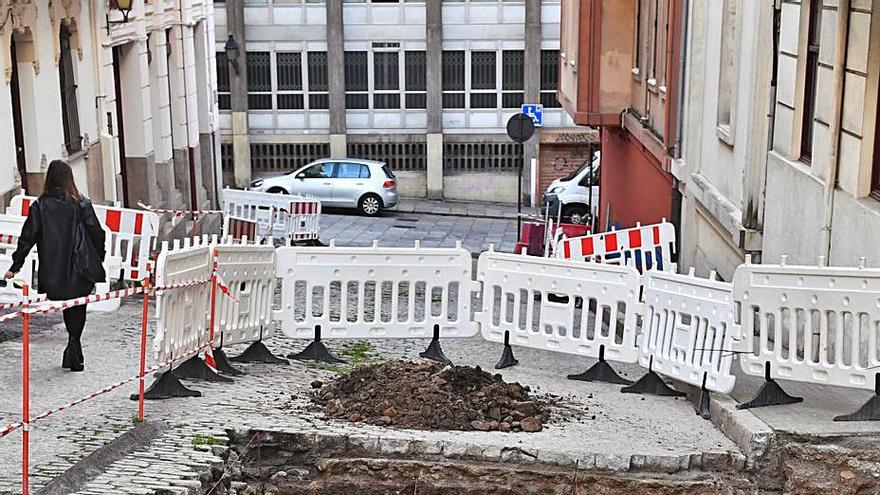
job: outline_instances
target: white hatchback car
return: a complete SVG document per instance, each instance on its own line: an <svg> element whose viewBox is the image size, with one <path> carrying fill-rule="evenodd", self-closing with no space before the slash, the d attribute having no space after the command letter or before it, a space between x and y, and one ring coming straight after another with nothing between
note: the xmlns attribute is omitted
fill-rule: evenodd
<svg viewBox="0 0 880 495"><path fill-rule="evenodd" d="M305 166L280 176L269 177L256 180L251 183L250 189L263 192L312 195L320 199L323 206L347 208L356 208L366 216L376 216L384 209L394 208L398 203L399 197L395 176L385 163L375 161L345 158L347 159L323 159L312 162Z"/></svg>

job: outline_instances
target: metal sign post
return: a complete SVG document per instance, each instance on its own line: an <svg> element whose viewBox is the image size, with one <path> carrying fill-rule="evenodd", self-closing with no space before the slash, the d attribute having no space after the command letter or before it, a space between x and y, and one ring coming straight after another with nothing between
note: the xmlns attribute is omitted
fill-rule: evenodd
<svg viewBox="0 0 880 495"><path fill-rule="evenodd" d="M535 126L533 118L522 113L513 116L508 120L506 128L508 136L516 143L522 144L530 139L534 134L535 130ZM518 170L517 210L517 240L521 235L521 228L522 218L521 214L522 200L522 182L523 164L521 159Z"/></svg>

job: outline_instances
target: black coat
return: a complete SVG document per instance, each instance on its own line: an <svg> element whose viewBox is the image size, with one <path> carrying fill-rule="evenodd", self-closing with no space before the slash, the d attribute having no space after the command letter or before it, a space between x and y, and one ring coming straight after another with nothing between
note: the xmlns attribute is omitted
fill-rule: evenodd
<svg viewBox="0 0 880 495"><path fill-rule="evenodd" d="M47 294L48 298L54 300L65 300L88 295L94 289L94 284L76 273L72 265L76 204L67 202L61 190L52 190L30 205L28 216L23 226L16 251L12 254L13 262L10 271L17 272L21 269L27 255L36 243L39 259L38 276L39 292ZM85 226L85 232L103 261L105 253L105 234L90 202L84 200L85 206L81 211L82 220Z"/></svg>

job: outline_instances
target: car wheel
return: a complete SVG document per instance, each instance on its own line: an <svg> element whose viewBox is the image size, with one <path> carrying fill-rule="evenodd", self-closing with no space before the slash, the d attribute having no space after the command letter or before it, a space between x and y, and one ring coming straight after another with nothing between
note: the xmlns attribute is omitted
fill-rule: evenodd
<svg viewBox="0 0 880 495"><path fill-rule="evenodd" d="M564 207L562 216L570 221L570 223L584 225L589 223L589 212L586 206L578 205L573 205Z"/></svg>
<svg viewBox="0 0 880 495"><path fill-rule="evenodd" d="M269 193L278 194L287 194L287 191L280 187L275 186L277 187L270 188L267 192Z"/></svg>
<svg viewBox="0 0 880 495"><path fill-rule="evenodd" d="M361 197L358 204L358 208L363 215L370 216L376 216L382 211L382 202L380 197L374 194L368 194Z"/></svg>

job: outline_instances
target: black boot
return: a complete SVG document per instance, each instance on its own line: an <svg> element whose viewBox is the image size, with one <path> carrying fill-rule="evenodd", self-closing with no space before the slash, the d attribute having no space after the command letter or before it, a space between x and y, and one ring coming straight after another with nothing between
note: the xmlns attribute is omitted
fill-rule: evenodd
<svg viewBox="0 0 880 495"><path fill-rule="evenodd" d="M71 357L70 362L70 371L75 372L80 372L84 371L83 355L81 345L78 338L74 344L69 353Z"/></svg>
<svg viewBox="0 0 880 495"><path fill-rule="evenodd" d="M72 364L71 353L71 347L70 343L64 348L62 363L62 368L66 369L70 369Z"/></svg>

